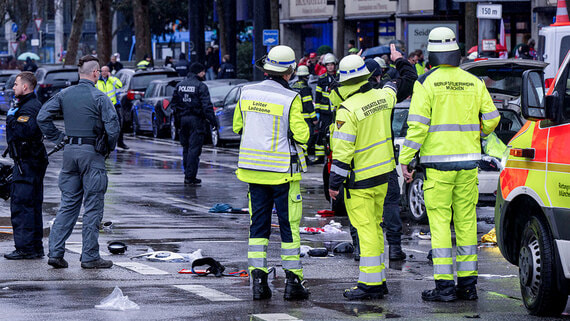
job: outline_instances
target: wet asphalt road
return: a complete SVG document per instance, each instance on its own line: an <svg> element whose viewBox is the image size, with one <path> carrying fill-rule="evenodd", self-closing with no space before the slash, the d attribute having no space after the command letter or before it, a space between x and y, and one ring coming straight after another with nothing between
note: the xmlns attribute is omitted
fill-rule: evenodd
<svg viewBox="0 0 570 321"><path fill-rule="evenodd" d="M301 320L386 319L390 318L432 320L450 320L472 318L491 320L532 320L522 304L518 284L518 268L504 261L497 247L479 247L479 300L475 302L427 303L421 300L420 291L433 287L432 268L426 257L431 242L412 236L423 226L406 223L402 245L409 258L404 262L389 262L387 276L390 293L383 300L363 301L347 301L342 297L343 290L355 284L359 267L350 254L338 254L324 258L303 257L305 273L311 292L310 300L302 302L287 302L283 300L284 274L280 266L278 229L274 227L269 247L268 263L276 268L276 275L270 277L273 299L266 301L252 301L248 279L237 277L202 277L177 273L182 269L190 269L190 263L151 262L143 258L130 258L150 250L189 253L201 249L204 256L210 256L221 262L229 272L247 268L247 243L249 214L212 214L207 211L215 203L229 203L235 208L247 207L247 185L237 180L234 173L237 156L237 146L226 148L204 147L199 173L203 185L199 187L184 187L181 165L181 148L178 143L163 139L127 136L126 141L131 150L114 152L107 162L109 186L106 196L104 221L113 221L113 229L100 234L101 249L105 251L109 241L123 241L129 246L126 255L105 255L117 264L109 270L84 270L80 268L78 249L81 241L81 225L77 225L67 244L66 258L70 264L69 269L55 270L47 265L47 260L10 261L0 258L0 319L11 320ZM329 208L322 194L321 166L312 166L302 182L304 215L301 226L324 227L332 218L343 225L343 231L348 231L346 217L317 218L316 211ZM49 232L49 222L55 217L60 197L57 181L62 153L51 156L45 183L44 221L46 236ZM124 311L106 311L93 308L116 287L120 287L126 296L140 306L140 310ZM338 242L351 240L348 233L337 234L301 235L303 245L332 248ZM479 236L492 229L493 207L478 208ZM0 233L0 253L13 251L13 240L9 234ZM0 226L9 226L9 202L0 202ZM0 128L0 142L5 142L4 131ZM568 306L563 319L570 320ZM43 243L47 251L47 237Z"/></svg>

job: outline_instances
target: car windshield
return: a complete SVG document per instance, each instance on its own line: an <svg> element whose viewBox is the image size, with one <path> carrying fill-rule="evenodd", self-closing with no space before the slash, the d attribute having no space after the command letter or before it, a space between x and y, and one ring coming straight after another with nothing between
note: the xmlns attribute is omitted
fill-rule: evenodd
<svg viewBox="0 0 570 321"><path fill-rule="evenodd" d="M150 73L146 74L141 74L137 75L135 74L132 78L132 84L131 88L135 90L146 90L150 82L154 80L163 79L172 77L176 77L177 75L175 72L174 74L168 73Z"/></svg>
<svg viewBox="0 0 570 321"><path fill-rule="evenodd" d="M47 74L44 80L44 82L48 83L56 81L65 81L76 82L79 80L79 76L77 70L71 70L69 71L61 71L51 72Z"/></svg>
<svg viewBox="0 0 570 321"><path fill-rule="evenodd" d="M4 74L0 75L0 82L4 83L5 82L9 79L11 75L9 74Z"/></svg>
<svg viewBox="0 0 570 321"><path fill-rule="evenodd" d="M509 66L491 66L489 67L478 67L467 70L471 73L483 79L488 90L492 93L497 93L506 94L514 96L519 96L521 91L522 77L522 73L529 68L525 68L516 66L511 67Z"/></svg>

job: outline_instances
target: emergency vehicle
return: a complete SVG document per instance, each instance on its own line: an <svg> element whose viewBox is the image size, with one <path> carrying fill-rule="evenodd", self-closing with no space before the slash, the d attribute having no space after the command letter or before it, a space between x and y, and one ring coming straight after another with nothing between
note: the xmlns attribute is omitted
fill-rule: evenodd
<svg viewBox="0 0 570 321"><path fill-rule="evenodd" d="M532 315L558 315L565 310L570 287L570 77L570 51L568 51L559 69L549 90L545 93L543 72L536 70L528 70L523 73L521 104L522 114L528 121L510 141L502 161L503 169L500 174L495 211L495 220L498 244L502 254L510 263L518 265L521 292L524 304Z"/></svg>
<svg viewBox="0 0 570 321"><path fill-rule="evenodd" d="M567 52L570 48L570 24L566 2L565 0L558 0L557 4L556 19L555 23L549 26L541 28L538 33L539 35L537 47L537 59L548 63L549 64L544 71L546 88L550 87L556 73Z"/></svg>

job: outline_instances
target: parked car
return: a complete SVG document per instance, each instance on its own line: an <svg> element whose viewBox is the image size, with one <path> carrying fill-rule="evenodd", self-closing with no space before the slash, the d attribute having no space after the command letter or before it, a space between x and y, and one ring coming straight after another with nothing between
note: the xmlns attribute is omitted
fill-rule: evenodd
<svg viewBox="0 0 570 321"><path fill-rule="evenodd" d="M236 105L239 100L243 86L257 83L259 82L251 82L247 83L243 83L233 86L225 97L221 106L215 108L215 115L219 125L217 130L211 130L212 144L215 146L221 146L226 143L231 142L240 142L240 136L233 132L233 117Z"/></svg>
<svg viewBox="0 0 570 321"><path fill-rule="evenodd" d="M35 73L38 82L36 88L36 93L40 102L43 104L54 95L63 89L78 83L79 79L78 68L71 66L44 66L37 69Z"/></svg>
<svg viewBox="0 0 570 321"><path fill-rule="evenodd" d="M185 78L181 77L169 78L151 81L148 86L143 97L133 106L133 133L138 134L145 132L151 132L154 138L165 137L169 137L176 140L176 130L174 114L170 104L171 99L177 84Z"/></svg>
<svg viewBox="0 0 570 321"><path fill-rule="evenodd" d="M19 73L18 74L14 74L9 77L3 86L4 88L0 93L0 111L4 113L5 113L12 107L14 96L14 92L13 88L14 84L16 78Z"/></svg>
<svg viewBox="0 0 570 321"><path fill-rule="evenodd" d="M497 243L504 258L518 267L522 302L532 315L557 317L565 310L570 292L570 155L568 147L570 143L570 53L566 48L567 53L547 93L544 87L544 74L542 70L530 70L523 73L522 81L521 110L524 117L529 120L509 143L503 161L504 167L500 174L495 210L495 222Z"/></svg>
<svg viewBox="0 0 570 321"><path fill-rule="evenodd" d="M15 70L9 69L11 70L0 70L0 91L2 91L5 89L7 80L13 75L17 75L22 72L19 70Z"/></svg>
<svg viewBox="0 0 570 321"><path fill-rule="evenodd" d="M204 81L204 82L208 87L212 103L214 107L221 107L223 103L224 99L227 94L235 85L245 83L248 81L245 79L222 79L218 80L214 80Z"/></svg>
<svg viewBox="0 0 570 321"><path fill-rule="evenodd" d="M121 110L123 118L123 125L126 131L132 130L134 107L143 96L151 81L168 78L177 78L178 74L173 68L153 68L145 70L136 70L123 68L114 75L123 83L123 87L117 90L117 99L121 105Z"/></svg>

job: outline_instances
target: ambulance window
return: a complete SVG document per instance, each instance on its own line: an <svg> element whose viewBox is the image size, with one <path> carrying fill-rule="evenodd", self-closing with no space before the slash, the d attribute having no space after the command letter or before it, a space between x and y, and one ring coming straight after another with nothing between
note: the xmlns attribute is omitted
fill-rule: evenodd
<svg viewBox="0 0 570 321"><path fill-rule="evenodd" d="M559 62L562 63L566 55L570 49L570 36L564 36L561 41L560 48L560 55Z"/></svg>

